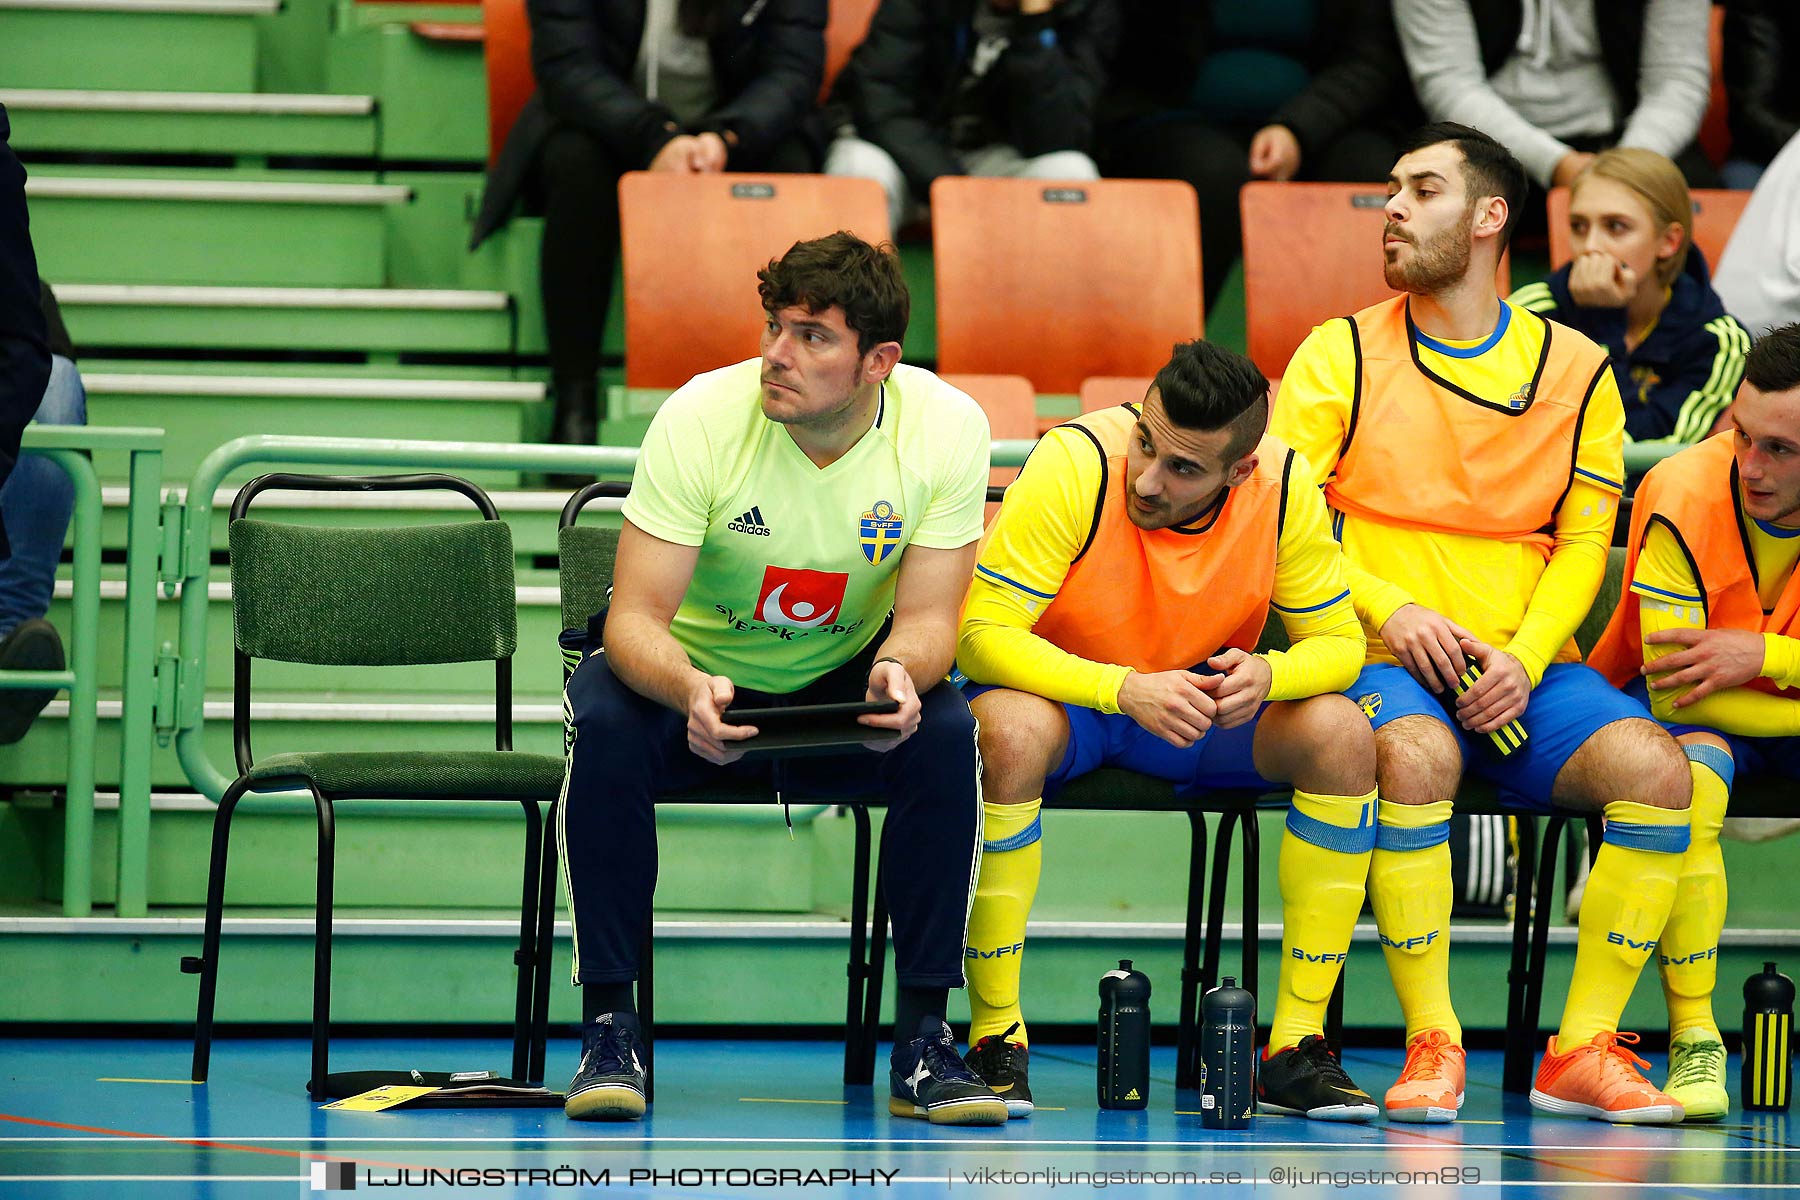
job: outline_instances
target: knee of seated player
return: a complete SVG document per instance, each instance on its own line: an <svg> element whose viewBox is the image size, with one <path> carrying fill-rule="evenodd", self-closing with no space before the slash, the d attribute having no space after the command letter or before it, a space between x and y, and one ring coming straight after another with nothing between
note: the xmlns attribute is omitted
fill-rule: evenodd
<svg viewBox="0 0 1800 1200"><path fill-rule="evenodd" d="M1612 722L1596 731L1579 747L1557 775L1553 797L1563 804L1594 811L1617 799L1672 810L1686 809L1691 801L1692 779L1687 758L1674 738L1652 720L1631 718Z"/></svg>
<svg viewBox="0 0 1800 1200"><path fill-rule="evenodd" d="M1024 803L1041 796L1045 778L1063 756L1068 736L1067 718L1060 704L1033 694L997 688L974 698L970 706L978 725L984 801L1003 804Z"/></svg>
<svg viewBox="0 0 1800 1200"><path fill-rule="evenodd" d="M1682 747L1695 746L1705 746L1721 751L1729 757L1733 757L1729 742L1719 734L1703 730L1694 730L1679 735L1677 741Z"/></svg>
<svg viewBox="0 0 1800 1200"><path fill-rule="evenodd" d="M1275 702L1265 709L1258 723L1254 741L1255 764L1259 775L1320 795L1363 796L1376 787L1376 757L1374 733L1361 709L1344 695L1328 694L1295 701Z"/></svg>
<svg viewBox="0 0 1800 1200"><path fill-rule="evenodd" d="M1445 724L1433 718L1424 716L1405 716L1392 721L1375 731L1379 788L1382 799L1394 803L1414 805L1453 799L1462 775L1462 752L1455 736Z"/></svg>

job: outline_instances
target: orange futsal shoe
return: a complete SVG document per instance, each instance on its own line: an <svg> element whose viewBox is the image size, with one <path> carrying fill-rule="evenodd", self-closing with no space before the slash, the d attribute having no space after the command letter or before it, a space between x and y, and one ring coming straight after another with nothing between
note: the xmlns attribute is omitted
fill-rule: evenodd
<svg viewBox="0 0 1800 1200"><path fill-rule="evenodd" d="M1447 1123L1455 1120L1464 1100L1466 1065L1464 1049L1450 1040L1444 1030L1432 1029L1421 1033L1408 1043L1405 1065L1397 1081L1386 1093L1383 1104L1391 1121L1423 1123Z"/></svg>
<svg viewBox="0 0 1800 1200"><path fill-rule="evenodd" d="M1533 1108L1551 1114L1586 1117L1618 1123L1675 1124L1684 1120L1683 1105L1656 1089L1638 1070L1651 1065L1623 1046L1639 1042L1637 1034L1602 1031L1587 1044L1563 1054L1555 1053L1556 1037L1552 1035L1529 1098Z"/></svg>

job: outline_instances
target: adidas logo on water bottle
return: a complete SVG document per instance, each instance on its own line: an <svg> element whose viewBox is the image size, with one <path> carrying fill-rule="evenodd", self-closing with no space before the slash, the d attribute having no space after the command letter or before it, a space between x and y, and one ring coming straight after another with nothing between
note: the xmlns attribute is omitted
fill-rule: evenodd
<svg viewBox="0 0 1800 1200"><path fill-rule="evenodd" d="M732 531L755 536L771 536L772 531L763 518L758 505L753 507L728 524L727 528Z"/></svg>

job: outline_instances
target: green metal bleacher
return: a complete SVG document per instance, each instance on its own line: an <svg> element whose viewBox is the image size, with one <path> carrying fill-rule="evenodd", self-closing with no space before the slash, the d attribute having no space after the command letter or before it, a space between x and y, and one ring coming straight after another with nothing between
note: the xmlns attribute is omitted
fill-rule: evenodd
<svg viewBox="0 0 1800 1200"><path fill-rule="evenodd" d="M407 13L407 23L384 22L334 31L329 47L327 91L369 94L380 107L380 153L384 159L396 161L447 160L479 165L487 160L486 91L480 43L428 37L414 30L419 14ZM438 15L436 19L468 23L479 17L479 8L464 6Z"/></svg>
<svg viewBox="0 0 1800 1200"><path fill-rule="evenodd" d="M281 0L0 0L0 16L7 33L0 41L0 78L9 88L85 88L110 90L251 93L257 89L257 20L278 14Z"/></svg>
<svg viewBox="0 0 1800 1200"><path fill-rule="evenodd" d="M375 98L368 95L331 95L0 88L0 98L13 120L12 148L25 153L42 150L108 154L144 153L210 155L257 158L280 155L367 158L376 152Z"/></svg>
<svg viewBox="0 0 1800 1200"><path fill-rule="evenodd" d="M212 173L55 167L33 171L26 186L41 270L55 283L375 288L385 284L385 208L411 202L409 189L343 173L282 172L283 178L251 178L248 171L221 177Z"/></svg>
<svg viewBox="0 0 1800 1200"><path fill-rule="evenodd" d="M56 296L83 347L163 351L185 350L233 353L279 350L307 353L354 352L376 357L429 352L475 354L503 363L514 350L516 318L512 297L500 290L182 286L101 283L60 285Z"/></svg>

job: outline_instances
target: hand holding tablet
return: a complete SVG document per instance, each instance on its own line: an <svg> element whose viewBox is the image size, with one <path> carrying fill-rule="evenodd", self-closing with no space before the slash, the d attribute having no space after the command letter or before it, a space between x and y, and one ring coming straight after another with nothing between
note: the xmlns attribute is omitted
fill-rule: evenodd
<svg viewBox="0 0 1800 1200"><path fill-rule="evenodd" d="M746 759L846 753L870 743L898 741L899 730L873 728L858 721L861 716L898 713L899 701L884 700L752 708L728 708L721 716L727 726L755 728L755 735L732 744Z"/></svg>

